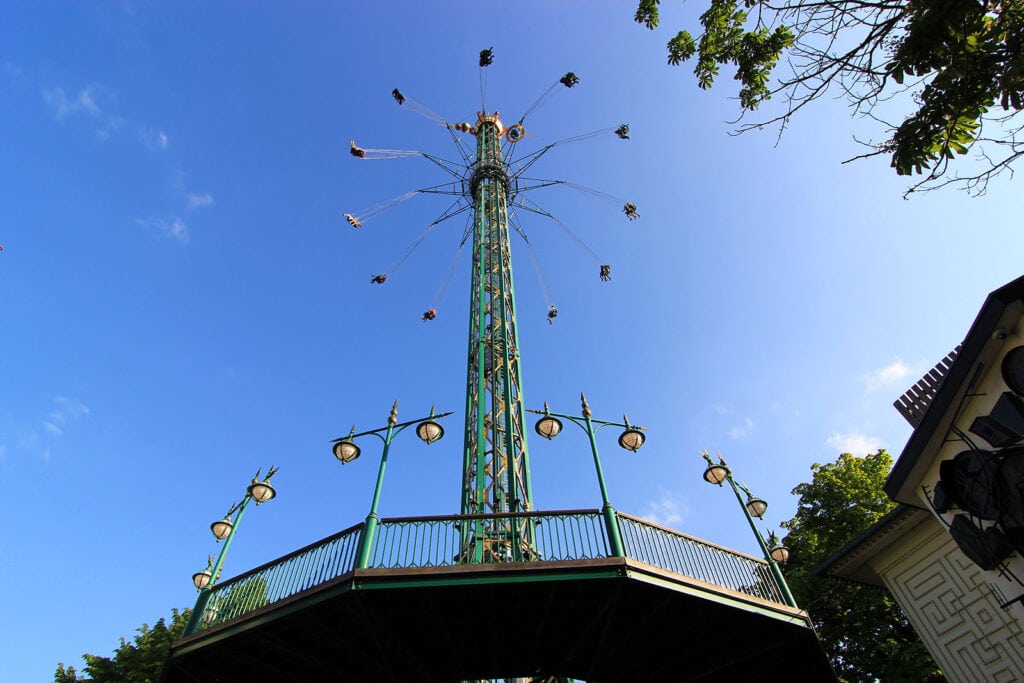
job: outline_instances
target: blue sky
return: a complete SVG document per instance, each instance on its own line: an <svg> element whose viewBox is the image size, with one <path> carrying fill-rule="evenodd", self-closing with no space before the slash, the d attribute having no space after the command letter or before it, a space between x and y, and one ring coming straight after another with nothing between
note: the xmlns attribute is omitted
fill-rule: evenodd
<svg viewBox="0 0 1024 683"><path fill-rule="evenodd" d="M452 121L473 119L481 101L477 52L493 45L497 59L487 74L487 103L513 120L568 69L582 80L530 116L523 150L627 121L633 140L602 139L555 148L530 173L570 181L636 202L641 218L629 223L613 203L566 188L541 189L532 195L614 268L612 282L601 283L591 259L557 225L522 215L560 318L546 325L547 297L521 239L513 242L526 405L573 413L584 390L598 419L628 417L650 429L644 450L629 456L603 431L601 449L613 504L746 553L757 549L730 494L702 483L699 449L721 450L740 479L770 503L765 530L794 514L793 487L810 476L809 465L883 446L898 454L910 432L891 402L959 342L988 292L1020 275L1019 182L998 181L982 200L949 190L902 200L905 185L881 159L841 165L874 130L831 99L799 116L777 144L774 132L729 136L737 102L729 73L708 93L697 90L688 69L665 66L664 43L698 10L666 2L657 33L632 24L633 2L404 3L180 3L126 2L8 3L0 7L0 188L0 347L5 367L0 384L0 514L4 522L0 613L17 626L0 644L0 682L49 681L58 661L79 665L82 652L109 655L121 635L195 601L190 577L216 549L207 527L236 500L257 468L278 465L278 499L248 513L224 569L231 576L362 520L369 504L377 453L341 469L327 443L349 429L382 427L395 397L403 420L450 409L447 439L427 449L408 433L396 442L380 507L385 517L458 511L469 264L461 258L432 324L421 324L418 314L436 302L463 230L459 218L440 225L382 287L368 284L447 206L442 197L418 196L354 231L340 216L446 179L422 158L359 162L347 153L350 137L365 147L421 150L453 159L456 153L444 128L395 106L393 87ZM567 432L555 442L531 441L536 506L542 510L599 506L600 500L583 433Z"/></svg>

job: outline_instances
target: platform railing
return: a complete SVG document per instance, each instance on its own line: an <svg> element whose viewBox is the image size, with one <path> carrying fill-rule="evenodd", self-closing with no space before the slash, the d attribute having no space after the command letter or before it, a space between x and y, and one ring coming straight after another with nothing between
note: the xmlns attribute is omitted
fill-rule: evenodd
<svg viewBox="0 0 1024 683"><path fill-rule="evenodd" d="M473 563L474 549L479 544L481 563L506 563L514 561L514 546L518 545L523 561L579 560L609 557L608 545L602 518L597 511L587 510L470 515L384 519L377 530L378 541L371 556L371 568L439 567ZM509 529L514 529L516 538L509 539Z"/></svg>
<svg viewBox="0 0 1024 683"><path fill-rule="evenodd" d="M200 596L194 609L202 615L192 632L199 631L231 620L351 572L363 524L358 524L219 584Z"/></svg>
<svg viewBox="0 0 1024 683"><path fill-rule="evenodd" d="M597 510L562 511L399 518L384 518L377 527L369 569L390 569L444 567L472 564L512 563L517 553L526 562L574 561L612 557L604 516ZM194 609L202 615L188 635L228 622L339 578L353 571L364 524L359 524L225 581L202 593ZM659 569L783 605L785 601L765 562L623 513L616 514L627 557ZM514 539L509 539L507 529L516 529Z"/></svg>
<svg viewBox="0 0 1024 683"><path fill-rule="evenodd" d="M715 585L773 602L787 604L766 562L649 522L623 513L618 513L618 520L627 556L649 565Z"/></svg>

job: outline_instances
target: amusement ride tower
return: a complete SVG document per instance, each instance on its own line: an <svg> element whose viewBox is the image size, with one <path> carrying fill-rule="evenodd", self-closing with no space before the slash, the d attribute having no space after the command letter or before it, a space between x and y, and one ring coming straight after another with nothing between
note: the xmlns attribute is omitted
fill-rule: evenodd
<svg viewBox="0 0 1024 683"><path fill-rule="evenodd" d="M628 140L628 124L607 128L552 143L514 159L515 146L526 136L524 122L527 116L562 89L571 89L580 82L575 73L569 71L547 89L516 123L506 127L497 111L488 113L484 101L474 123L450 123L396 89L391 93L400 106L439 122L450 131L462 157L461 162L447 161L423 152L361 148L351 141L351 155L363 159L421 156L438 165L453 177L454 182L416 190L355 215L345 214L347 221L357 229L371 218L418 193L453 195L456 202L426 229L467 211L472 213L462 244L472 235L472 253L464 436L460 508L461 515L488 515L460 528L460 561L470 563L519 561L536 557L531 523L515 514L534 510L522 391L522 364L517 329L516 306L510 247L510 206L554 220L598 264L601 260L557 218L524 197L528 190L565 184L619 204L630 221L638 216L635 204L566 181L526 178L524 172L556 145L612 134ZM494 60L490 49L480 54L481 72ZM460 134L475 137L475 152L468 151ZM396 269L427 234L423 234L392 268ZM610 265L600 264L600 279L610 278ZM382 285L391 273L381 273L371 280ZM549 304L548 322L557 317L557 308ZM423 315L424 320L433 320L437 311L432 308ZM521 226L516 225L528 249L533 250Z"/></svg>
<svg viewBox="0 0 1024 683"><path fill-rule="evenodd" d="M497 114L480 113L474 132L477 141L476 156L468 182L473 206L472 273L461 511L462 515L508 512L526 512L533 509L527 441L523 417L521 362L516 324L516 314L508 226L508 205L510 182L500 143L507 132ZM492 553L501 552L518 561L530 553L530 540L524 523L514 523L515 517L497 517L479 521L463 540L463 548L478 563Z"/></svg>

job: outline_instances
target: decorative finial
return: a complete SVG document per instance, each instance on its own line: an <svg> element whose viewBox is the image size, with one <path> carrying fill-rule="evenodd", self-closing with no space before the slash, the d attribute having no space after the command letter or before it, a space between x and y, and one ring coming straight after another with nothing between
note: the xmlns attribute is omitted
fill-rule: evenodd
<svg viewBox="0 0 1024 683"><path fill-rule="evenodd" d="M581 391L581 397L582 413L583 417L590 417L592 414L585 396Z"/></svg>
<svg viewBox="0 0 1024 683"><path fill-rule="evenodd" d="M398 400L396 399L392 407L388 420L389 425L393 425L397 424L397 414Z"/></svg>

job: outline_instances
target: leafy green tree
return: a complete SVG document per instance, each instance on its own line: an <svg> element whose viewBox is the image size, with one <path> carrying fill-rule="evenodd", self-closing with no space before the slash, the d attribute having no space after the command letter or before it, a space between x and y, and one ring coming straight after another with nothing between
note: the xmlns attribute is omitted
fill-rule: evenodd
<svg viewBox="0 0 1024 683"><path fill-rule="evenodd" d="M786 105L778 116L740 127L742 131L777 123L782 128L799 109L830 92L848 100L854 112L882 123L886 138L869 144L870 151L861 157L887 155L898 175L925 174L908 191L933 189L954 183L976 194L983 194L990 179L1011 168L1024 153L1024 124L1020 115L1024 102L1024 0L841 0L832 3L815 0L707 0L707 8L700 18L702 30L697 39L684 29L668 42L668 63L677 65L696 56L695 73L700 89L710 88L723 65L734 65L742 112L750 112L774 95L782 95ZM634 20L652 30L659 25L659 0L640 0ZM896 101L912 108L902 121L885 121L891 106L881 106L903 92L909 97ZM980 161L964 174L950 169L952 160L973 150ZM771 78L781 59L786 67L773 85Z"/></svg>
<svg viewBox="0 0 1024 683"><path fill-rule="evenodd" d="M54 683L77 683L86 680L78 677L74 666L69 666L65 669L64 665L62 662L58 664L54 679Z"/></svg>
<svg viewBox="0 0 1024 683"><path fill-rule="evenodd" d="M151 627L145 624L138 628L136 635L131 643L122 638L112 658L88 654L83 655L85 666L83 671L88 677L80 677L73 666L65 667L63 663L58 664L53 683L157 683L173 641L181 637L190 614L189 608L181 611L173 609L170 627L162 617Z"/></svg>
<svg viewBox="0 0 1024 683"><path fill-rule="evenodd" d="M834 463L812 465L812 482L799 484L791 492L800 498L795 516L781 525L789 531L784 540L792 553L784 573L798 605L808 611L837 673L843 681L873 681L917 683L944 680L941 673L898 605L884 589L811 576L813 569L828 557L865 531L895 506L883 491L884 482L892 466L892 458L884 449L862 458L847 453L841 454Z"/></svg>

